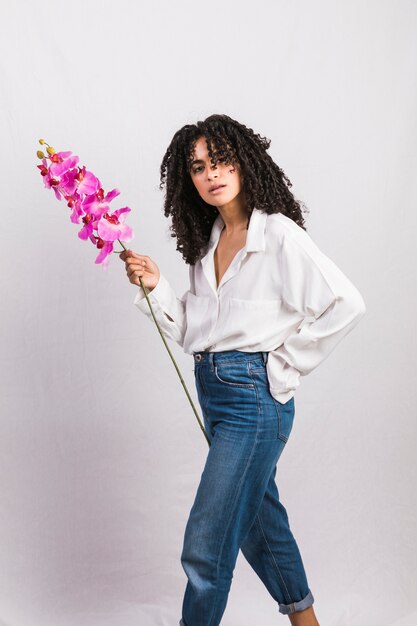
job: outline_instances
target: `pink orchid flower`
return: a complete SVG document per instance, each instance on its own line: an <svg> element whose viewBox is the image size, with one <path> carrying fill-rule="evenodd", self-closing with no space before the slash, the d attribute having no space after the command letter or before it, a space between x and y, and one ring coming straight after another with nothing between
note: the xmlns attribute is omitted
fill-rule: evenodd
<svg viewBox="0 0 417 626"><path fill-rule="evenodd" d="M53 188L55 195L58 200L62 200L62 196L58 188L60 183L59 179L53 177L50 172L45 159L42 159L42 165L37 166L40 170L40 172L43 178L44 184L46 188Z"/></svg>
<svg viewBox="0 0 417 626"><path fill-rule="evenodd" d="M88 196L95 193L100 186L100 182L96 176L92 172L86 171L85 165L83 168L72 169L64 171L61 181L61 185L68 194L73 194L76 190L78 194Z"/></svg>
<svg viewBox="0 0 417 626"><path fill-rule="evenodd" d="M74 168L79 160L78 156L69 157L73 153L70 151L66 152L62 152L54 153L51 157L51 165L49 169L52 176L56 177L58 176L60 177L66 172L70 169Z"/></svg>
<svg viewBox="0 0 417 626"><path fill-rule="evenodd" d="M82 196L75 191L72 195L65 195L65 199L67 200L67 206L72 209L72 212L70 218L73 223L79 223L79 219L84 215L82 204Z"/></svg>
<svg viewBox="0 0 417 626"><path fill-rule="evenodd" d="M97 230L97 219L90 214L86 214L82 217L82 221L84 225L82 229L78 233L78 237L81 239L86 240L92 236L94 230L98 231Z"/></svg>
<svg viewBox="0 0 417 626"><path fill-rule="evenodd" d="M127 214L131 210L128 206L115 211L111 214L105 213L98 222L97 229L99 236L106 241L114 241L118 239L122 239L125 241L130 241L133 235L133 231L128 225L124 224Z"/></svg>
<svg viewBox="0 0 417 626"><path fill-rule="evenodd" d="M93 243L95 243L96 247L101 250L95 261L96 264L102 263L103 268L108 266L109 260L109 256L113 250L113 242L104 241L103 239L94 235L91 235L90 238Z"/></svg>
<svg viewBox="0 0 417 626"><path fill-rule="evenodd" d="M109 211L109 203L116 197L121 193L118 189L113 189L104 196L104 190L100 187L96 192L86 197L83 202L83 208L84 212L93 215L97 218L99 218L103 215Z"/></svg>
<svg viewBox="0 0 417 626"><path fill-rule="evenodd" d="M94 261L103 267L107 267L116 239L126 249L121 240L130 241L133 237L133 230L124 223L126 215L130 211L130 207L124 207L111 213L109 203L121 193L117 188L113 189L106 194L99 179L90 171L78 166L79 158L70 151L57 152L43 140L38 141L48 146L47 151L49 156L45 157L44 152L38 151L37 155L42 160L42 165L37 166L43 179L45 187L53 189L58 200L65 198L67 205L71 210L70 220L74 223L83 223L82 229L78 233L78 237L83 240L90 240L100 252ZM47 158L51 163L48 168Z"/></svg>

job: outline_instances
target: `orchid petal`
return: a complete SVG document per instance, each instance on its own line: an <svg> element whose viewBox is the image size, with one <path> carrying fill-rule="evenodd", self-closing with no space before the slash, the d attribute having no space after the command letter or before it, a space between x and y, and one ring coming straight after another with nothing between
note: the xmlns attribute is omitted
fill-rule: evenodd
<svg viewBox="0 0 417 626"><path fill-rule="evenodd" d="M99 221L97 227L98 233L100 237L104 240L109 241L114 241L118 239L120 235L120 224L111 224L109 221L102 217Z"/></svg>
<svg viewBox="0 0 417 626"><path fill-rule="evenodd" d="M105 257L101 264L103 269L106 269L108 267L110 259L110 255L109 255Z"/></svg>
<svg viewBox="0 0 417 626"><path fill-rule="evenodd" d="M74 223L79 224L80 215L79 215L74 206L74 208L70 216L71 221Z"/></svg>
<svg viewBox="0 0 417 626"><path fill-rule="evenodd" d="M109 191L104 198L104 201L109 202L110 202L116 197L119 195L120 195L120 191L118 189L114 189L110 191Z"/></svg>
<svg viewBox="0 0 417 626"><path fill-rule="evenodd" d="M75 177L79 171L75 168L65 172L61 178L61 186L65 191L68 195L72 195L76 192L77 184Z"/></svg>
<svg viewBox="0 0 417 626"><path fill-rule="evenodd" d="M111 255L113 248L113 244L112 242L108 242L106 241L103 247L104 248L101 248L100 252L95 261L96 264L103 262L110 253ZM107 262L106 266L108 264L108 260Z"/></svg>
<svg viewBox="0 0 417 626"><path fill-rule="evenodd" d="M108 204L98 200L95 194L93 194L88 196L82 201L82 205L85 212L94 215L98 219L105 213L109 210Z"/></svg>
<svg viewBox="0 0 417 626"><path fill-rule="evenodd" d="M95 175L91 172L86 171L84 175L83 179L79 184L78 189L79 193L82 193L88 195L93 194L98 188L99 181Z"/></svg>
<svg viewBox="0 0 417 626"><path fill-rule="evenodd" d="M50 167L50 171L52 175L56 176L60 176L69 170L75 167L79 160L79 156L75 156L67 159L60 163L53 163Z"/></svg>
<svg viewBox="0 0 417 626"><path fill-rule="evenodd" d="M78 236L80 239L87 240L90 236L93 230L91 222L86 224L85 224L83 228L78 232Z"/></svg>
<svg viewBox="0 0 417 626"><path fill-rule="evenodd" d="M132 237L134 236L132 228L127 225L122 225L120 231L120 233L118 239L120 239L124 241L129 241L134 238Z"/></svg>
<svg viewBox="0 0 417 626"><path fill-rule="evenodd" d="M75 223L79 223L79 219L82 215L83 217L83 212L81 208L80 207L80 203L76 202L72 208L72 213L70 217L71 221Z"/></svg>
<svg viewBox="0 0 417 626"><path fill-rule="evenodd" d="M55 194L56 198L61 201L62 200L62 196L60 192L56 186L53 186L53 187Z"/></svg>
<svg viewBox="0 0 417 626"><path fill-rule="evenodd" d="M86 195L82 201L82 205L84 210L89 213L91 212L91 207L93 204L98 202L94 193L91 195Z"/></svg>
<svg viewBox="0 0 417 626"><path fill-rule="evenodd" d="M114 214L118 219L121 222L125 220L127 216L126 214L132 210L128 207L124 207L113 212L113 216Z"/></svg>

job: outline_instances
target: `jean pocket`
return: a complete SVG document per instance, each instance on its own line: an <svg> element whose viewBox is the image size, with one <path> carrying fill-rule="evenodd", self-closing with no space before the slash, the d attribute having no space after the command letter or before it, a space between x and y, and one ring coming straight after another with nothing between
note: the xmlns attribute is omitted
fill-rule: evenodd
<svg viewBox="0 0 417 626"><path fill-rule="evenodd" d="M263 358L259 356L259 358L254 359L249 362L249 369L250 373L260 374L261 375L265 375L266 373L266 364Z"/></svg>
<svg viewBox="0 0 417 626"><path fill-rule="evenodd" d="M254 389L255 386L249 373L247 363L240 364L236 363L232 363L222 363L215 365L214 374L218 381L225 385L232 387L249 388Z"/></svg>
<svg viewBox="0 0 417 626"><path fill-rule="evenodd" d="M287 442L289 438L293 425L295 413L295 406L294 397L291 397L286 403L282 403L274 398L273 399L275 405L278 421L278 437L285 442Z"/></svg>

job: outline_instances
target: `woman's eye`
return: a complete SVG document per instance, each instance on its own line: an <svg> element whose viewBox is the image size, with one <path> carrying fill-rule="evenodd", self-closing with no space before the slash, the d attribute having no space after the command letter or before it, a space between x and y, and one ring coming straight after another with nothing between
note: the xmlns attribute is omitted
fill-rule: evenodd
<svg viewBox="0 0 417 626"><path fill-rule="evenodd" d="M203 166L197 166L191 171L195 174L199 173L203 168ZM221 163L227 162L227 159L224 157L218 159L218 162Z"/></svg>

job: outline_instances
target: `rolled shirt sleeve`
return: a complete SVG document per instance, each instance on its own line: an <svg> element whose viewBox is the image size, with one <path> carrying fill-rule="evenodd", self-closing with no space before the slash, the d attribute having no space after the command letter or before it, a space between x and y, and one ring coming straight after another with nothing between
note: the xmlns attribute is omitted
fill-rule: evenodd
<svg viewBox="0 0 417 626"><path fill-rule="evenodd" d="M157 284L148 294L155 316L165 336L170 339L176 342L183 348L184 337L186 328L186 300L189 289L187 290L181 298L178 298L165 276L161 273ZM134 303L154 324L155 322L144 293L141 287L134 300Z"/></svg>
<svg viewBox="0 0 417 626"><path fill-rule="evenodd" d="M343 337L354 328L366 311L364 300L358 290L329 257L322 252L306 232L299 237L287 236L283 239L280 269L282 273L283 301L286 307L300 315L300 322L279 347L269 353L267 368L272 396L284 403L294 395L294 391L300 384L299 377L308 374L322 362L333 350Z"/></svg>

